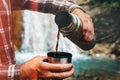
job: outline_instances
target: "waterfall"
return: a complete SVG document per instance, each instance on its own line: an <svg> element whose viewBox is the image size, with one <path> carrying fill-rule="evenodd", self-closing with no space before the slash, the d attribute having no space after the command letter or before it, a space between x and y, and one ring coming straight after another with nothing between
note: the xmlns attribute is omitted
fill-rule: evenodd
<svg viewBox="0 0 120 80"><path fill-rule="evenodd" d="M54 21L54 18L55 16L51 14L45 14L37 12L29 11L25 10L23 14L23 23L24 33L22 34L23 36L23 42L20 51L16 51L16 59L17 63L22 63L32 58L37 55L46 56L47 52L54 51L55 51L56 43L57 39L57 35L58 29ZM105 59L99 60L97 56L97 59L90 56L84 55L86 54L81 54L81 49L79 48L73 43L68 39L67 38L62 36L62 34L60 34L59 46L59 50L57 51L61 51L68 52L72 53L73 57L72 58L75 70L75 75L71 78L67 80L98 80L96 79L103 80L120 80L120 76L119 78L120 72L120 65L118 62L111 60L107 60Z"/></svg>
<svg viewBox="0 0 120 80"><path fill-rule="evenodd" d="M23 14L23 23L24 33L22 34L23 36L23 41L22 45L21 50L20 52L16 51L17 62L20 63L30 59L35 56L38 55L46 55L46 53L51 51L55 51L56 44L57 38L58 28L54 21L54 17L56 17L52 14L46 14L38 12L36 12L25 10ZM58 46L59 51L69 52L73 54L73 59L75 56L75 58L79 57L80 58L81 56L81 59L89 59L90 57L85 56L87 55L81 54L80 56L80 51L81 51L77 46L68 39L61 34L60 33L59 48ZM28 56L23 56L26 55ZM28 58L25 58L26 57Z"/></svg>

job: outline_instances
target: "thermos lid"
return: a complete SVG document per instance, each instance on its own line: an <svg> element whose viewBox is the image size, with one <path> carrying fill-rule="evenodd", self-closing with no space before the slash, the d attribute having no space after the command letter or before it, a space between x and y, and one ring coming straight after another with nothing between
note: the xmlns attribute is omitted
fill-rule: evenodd
<svg viewBox="0 0 120 80"><path fill-rule="evenodd" d="M62 12L58 12L55 17L55 22L58 26L59 28L67 26L71 23L72 19L72 17L69 12L65 11L60 11Z"/></svg>

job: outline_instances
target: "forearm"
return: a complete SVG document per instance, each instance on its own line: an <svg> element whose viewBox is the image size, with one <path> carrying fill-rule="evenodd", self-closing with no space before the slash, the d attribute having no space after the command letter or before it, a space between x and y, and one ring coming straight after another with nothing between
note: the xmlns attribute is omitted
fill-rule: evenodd
<svg viewBox="0 0 120 80"><path fill-rule="evenodd" d="M0 68L0 80L20 80L20 66L18 65L14 64L12 65L1 65Z"/></svg>

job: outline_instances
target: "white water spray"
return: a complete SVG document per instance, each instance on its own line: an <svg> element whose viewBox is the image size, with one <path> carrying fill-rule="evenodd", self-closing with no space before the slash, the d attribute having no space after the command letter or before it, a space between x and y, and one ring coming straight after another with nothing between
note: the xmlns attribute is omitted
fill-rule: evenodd
<svg viewBox="0 0 120 80"><path fill-rule="evenodd" d="M22 63L34 57L34 56L41 55L46 55L47 52L51 51L55 51L57 36L58 29L54 22L54 16L51 14L45 14L36 12L26 11L25 10L23 17L23 25L24 29L23 38L24 36L23 41L21 49L21 51L16 51L16 59L17 63ZM73 54L73 59L72 59L74 64L75 72L74 78L75 80L79 80L79 79L84 77L85 78L84 80L88 79L88 77L90 78L94 76L97 79L96 77L98 76L99 77L103 80L101 77L105 76L105 75L109 77L108 75L113 78L113 76L112 72L116 72L116 75L117 73L119 78L120 66L118 63L114 61L94 59L91 57L81 53L80 49L73 43L66 38L63 37L62 34L61 34L59 42L59 51L62 51L69 52ZM72 77L71 79L67 79L69 80L73 80ZM115 75L115 79L113 80L117 80ZM88 80L92 80L94 79L90 79ZM112 77L111 75L112 73ZM108 74L109 73L111 74Z"/></svg>
<svg viewBox="0 0 120 80"><path fill-rule="evenodd" d="M22 45L21 50L20 52L15 52L17 53L16 56L17 62L20 63L30 59L35 56L38 55L46 55L47 52L51 51L55 51L56 44L57 38L58 28L54 21L54 18L55 16L51 14L45 14L37 12L29 11L25 10L27 11L24 11L23 18L23 25L24 29L23 38L24 36ZM61 33L60 37L58 49L58 51L62 51L69 52L73 54L73 57L74 59L79 57L79 58L83 59L87 59L90 58L84 55L85 54L80 54L80 50L76 45L66 38L62 36L62 35Z"/></svg>

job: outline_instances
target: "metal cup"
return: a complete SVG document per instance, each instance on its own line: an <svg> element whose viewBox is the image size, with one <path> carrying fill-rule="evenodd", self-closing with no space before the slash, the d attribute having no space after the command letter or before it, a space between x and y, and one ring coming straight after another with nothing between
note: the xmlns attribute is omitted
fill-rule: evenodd
<svg viewBox="0 0 120 80"><path fill-rule="evenodd" d="M72 59L72 54L67 52L48 52L47 54L48 58L48 62L57 64L58 63L64 64L69 63L71 63ZM64 80L62 79L50 79L53 80Z"/></svg>
<svg viewBox="0 0 120 80"><path fill-rule="evenodd" d="M48 52L47 54L48 58L48 62L53 63L61 63L62 64L67 63L71 63L72 58L72 54L67 52Z"/></svg>

